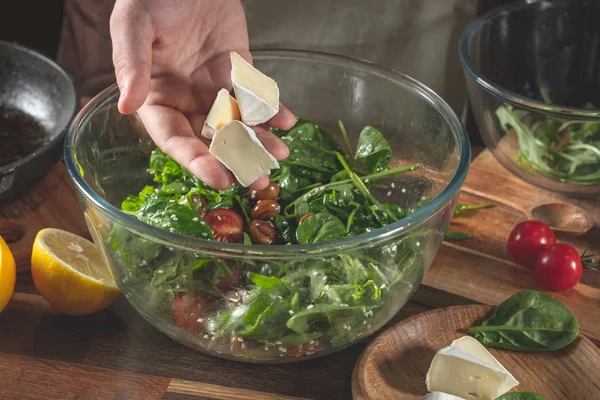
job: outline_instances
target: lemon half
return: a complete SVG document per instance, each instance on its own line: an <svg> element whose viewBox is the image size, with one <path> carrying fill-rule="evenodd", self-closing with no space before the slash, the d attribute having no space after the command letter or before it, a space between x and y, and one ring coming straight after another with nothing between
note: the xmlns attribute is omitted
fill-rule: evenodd
<svg viewBox="0 0 600 400"><path fill-rule="evenodd" d="M13 256L7 244L0 235L0 312L4 309L13 295L16 281L16 264Z"/></svg>
<svg viewBox="0 0 600 400"><path fill-rule="evenodd" d="M111 305L119 296L120 292L100 252L93 243L77 235L58 229L43 229L38 233L34 242L31 261L31 271L34 283L38 291L55 309L64 314L75 316L86 315L100 311Z"/></svg>

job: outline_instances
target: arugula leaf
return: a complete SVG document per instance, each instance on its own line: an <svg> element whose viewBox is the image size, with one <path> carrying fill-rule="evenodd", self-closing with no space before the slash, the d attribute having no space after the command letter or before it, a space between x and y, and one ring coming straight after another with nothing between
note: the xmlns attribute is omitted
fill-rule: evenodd
<svg viewBox="0 0 600 400"><path fill-rule="evenodd" d="M361 132L359 136L358 143L356 151L355 158L361 160L364 167L371 173L381 172L387 169L391 160L392 155L391 148L388 142L380 131L373 127L367 125Z"/></svg>
<svg viewBox="0 0 600 400"><path fill-rule="evenodd" d="M329 241L335 240L344 237L346 234L346 230L344 224L336 217L326 212L321 212L307 218L298 228L296 231L296 237L299 244L306 244Z"/></svg>
<svg viewBox="0 0 600 400"><path fill-rule="evenodd" d="M559 301L541 292L526 290L517 293L498 306L489 318L483 322L481 326L472 327L467 331L474 334L475 338L485 345L519 351L551 351L560 349L572 343L577 337L579 330L577 321L569 309Z"/></svg>

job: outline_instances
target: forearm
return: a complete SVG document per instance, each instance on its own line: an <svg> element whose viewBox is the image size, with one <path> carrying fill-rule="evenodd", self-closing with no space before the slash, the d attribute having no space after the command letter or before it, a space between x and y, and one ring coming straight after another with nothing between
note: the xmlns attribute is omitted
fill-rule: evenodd
<svg viewBox="0 0 600 400"><path fill-rule="evenodd" d="M109 27L110 16L116 0L65 0L65 5L62 30L57 60L73 75L82 96L93 96L115 81L114 69L111 56L112 48Z"/></svg>

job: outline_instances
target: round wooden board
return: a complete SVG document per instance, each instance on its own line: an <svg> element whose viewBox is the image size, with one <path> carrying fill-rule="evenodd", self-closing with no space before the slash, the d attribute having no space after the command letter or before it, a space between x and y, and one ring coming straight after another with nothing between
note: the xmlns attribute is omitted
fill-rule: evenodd
<svg viewBox="0 0 600 400"><path fill-rule="evenodd" d="M421 399L426 393L425 377L436 351L448 345L454 340L466 334L466 329L483 321L492 312L492 307L481 305L469 305L444 308L426 312L404 320L388 329L371 342L362 354L355 367L352 380L352 391L354 400ZM490 352L513 374L520 384L515 390L536 392L551 400L575 399L580 400L600 400L600 351L591 341L580 335L576 341L564 349L554 352L534 353L514 352L491 348Z"/></svg>

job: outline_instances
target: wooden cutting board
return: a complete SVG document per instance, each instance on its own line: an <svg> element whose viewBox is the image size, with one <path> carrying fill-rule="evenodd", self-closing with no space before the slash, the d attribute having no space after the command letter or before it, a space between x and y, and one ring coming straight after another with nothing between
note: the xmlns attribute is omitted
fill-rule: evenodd
<svg viewBox="0 0 600 400"><path fill-rule="evenodd" d="M26 193L18 200L11 203L0 203L0 234L8 243L9 247L14 255L19 273L25 273L29 271L32 246L35 238L39 230L50 227L64 229L89 238L89 234L72 183L63 163L59 162L40 184Z"/></svg>
<svg viewBox="0 0 600 400"><path fill-rule="evenodd" d="M453 340L465 335L468 328L479 323L487 317L494 308L480 305L450 307L429 311L404 320L383 332L366 348L356 365L353 375L352 388L354 400L420 400L427 393L425 377L436 351L451 344ZM525 353L490 348L489 350L520 383L515 391L536 392L551 400L575 399L580 400L597 400L600 395L600 350L585 337L580 336L575 342L558 351L546 353Z"/></svg>
<svg viewBox="0 0 600 400"><path fill-rule="evenodd" d="M594 221L594 227L581 237L561 241L572 244L581 252L587 248L589 254L600 254L600 198L576 199L552 193L528 184L514 176L500 165L488 150L484 150L474 160L458 202L473 204L493 203L495 208L482 210L457 218L451 223L450 230L471 232L471 238L458 242L444 242L435 260L425 275L422 285L425 290L413 300L433 307L476 302L496 306L519 290L527 289L540 290L560 300L570 308L580 322L580 331L598 345L600 341L600 272L586 270L579 284L570 290L562 292L547 291L538 281L533 271L513 263L506 252L506 240L512 227L517 223L526 219L531 209L542 204L558 202L572 203L587 211Z"/></svg>

